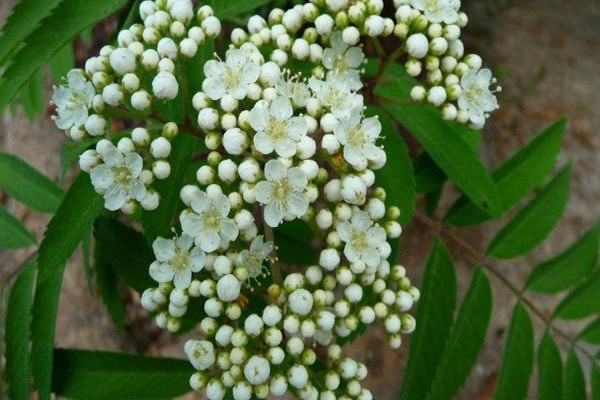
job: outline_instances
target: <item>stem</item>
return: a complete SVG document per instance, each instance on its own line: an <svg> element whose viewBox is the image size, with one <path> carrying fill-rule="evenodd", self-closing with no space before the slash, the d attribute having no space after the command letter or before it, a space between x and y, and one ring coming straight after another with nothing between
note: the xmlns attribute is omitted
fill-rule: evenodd
<svg viewBox="0 0 600 400"><path fill-rule="evenodd" d="M382 61L381 62L375 76L365 89L366 93L372 94L374 89L377 85L383 76L389 64L394 62L404 51L402 47L400 47L391 54L388 58L383 59L383 54L381 57Z"/></svg>
<svg viewBox="0 0 600 400"><path fill-rule="evenodd" d="M435 233L451 241L467 253L475 263L481 265L493 275L519 299L531 312L543 322L545 326L572 346L577 349L589 359L592 364L598 363L593 354L583 347L573 338L560 328L554 325L554 320L545 316L543 311L539 308L529 299L524 294L522 290L505 276L482 254L462 238L456 235L446 227L440 223L420 213L415 213L415 220L428 228Z"/></svg>
<svg viewBox="0 0 600 400"><path fill-rule="evenodd" d="M184 113L184 123L187 124L189 123L188 102L188 94L189 90L188 85L187 72L183 63L180 64L181 79L182 93Z"/></svg>
<svg viewBox="0 0 600 400"><path fill-rule="evenodd" d="M274 283L282 287L283 281L281 271L278 264L277 250L275 246L274 234L273 230L267 223L263 221L265 236L266 240L274 244L273 250L272 254L270 258L271 268L271 272Z"/></svg>
<svg viewBox="0 0 600 400"><path fill-rule="evenodd" d="M378 38L374 37L372 37L371 40L374 47L375 51L379 58L383 59L385 57L385 53L383 48Z"/></svg>

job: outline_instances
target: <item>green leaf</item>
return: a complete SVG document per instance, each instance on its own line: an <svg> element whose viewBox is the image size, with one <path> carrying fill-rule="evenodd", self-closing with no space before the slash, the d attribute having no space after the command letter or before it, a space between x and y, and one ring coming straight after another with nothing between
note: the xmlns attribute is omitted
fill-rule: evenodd
<svg viewBox="0 0 600 400"><path fill-rule="evenodd" d="M113 271L117 273L125 282L129 286L140 292L152 286L155 286L155 282L150 278L148 271L149 265L155 260L153 252L143 235L132 228L126 226L114 219L101 217L96 220L94 233L96 241L96 246L97 250L110 265Z"/></svg>
<svg viewBox="0 0 600 400"><path fill-rule="evenodd" d="M598 319L593 321L578 335L577 340L584 341L588 343L600 345L600 319Z"/></svg>
<svg viewBox="0 0 600 400"><path fill-rule="evenodd" d="M312 265L318 263L318 255L314 248L309 243L306 239L299 238L295 235L291 235L279 229L274 229L274 237L277 248L277 254L279 262L300 265ZM282 226L286 224L285 222Z"/></svg>
<svg viewBox="0 0 600 400"><path fill-rule="evenodd" d="M45 103L43 81L43 76L41 71L37 71L28 81L23 87L20 93L20 100L25 116L31 121L33 121L44 112L45 107Z"/></svg>
<svg viewBox="0 0 600 400"><path fill-rule="evenodd" d="M529 386L529 379L533 369L534 345L534 332L530 317L519 301L514 308L508 333L504 350L499 378L498 378L494 395L494 400L521 400L527 397Z"/></svg>
<svg viewBox="0 0 600 400"><path fill-rule="evenodd" d="M536 400L555 400L558 393L562 393L562 362L559 350L548 331L546 331L543 336L539 345L537 362L538 368L537 389Z"/></svg>
<svg viewBox="0 0 600 400"><path fill-rule="evenodd" d="M569 353L564 371L564 375L562 397L563 400L587 400L586 385L584 374L575 350L572 349Z"/></svg>
<svg viewBox="0 0 600 400"><path fill-rule="evenodd" d="M540 185L551 171L559 152L564 134L566 123L566 119L561 119L546 129L532 141L522 148L493 172L492 176L497 186L499 195L503 206L501 211L505 212L535 188ZM481 223L489 220L493 217L472 203L466 196L462 196L451 208L443 219L446 223L457 226L467 226Z"/></svg>
<svg viewBox="0 0 600 400"><path fill-rule="evenodd" d="M555 310L553 317L568 320L585 318L600 310L600 296L597 295L600 293L600 270L596 270L589 278L586 282L575 288L561 301Z"/></svg>
<svg viewBox="0 0 600 400"><path fill-rule="evenodd" d="M463 191L475 204L494 215L498 215L501 207L496 187L490 175L481 162L473 149L458 132L459 127L443 121L438 110L430 106L418 105L403 105L391 103L387 103L382 106L416 138L431 157L457 187ZM383 93L388 93L393 96L398 89L394 82L390 82Z"/></svg>
<svg viewBox="0 0 600 400"><path fill-rule="evenodd" d="M2 28L2 34L0 37L0 65L6 64L7 59L17 48L23 44L23 40L37 27L40 25L40 21L48 15L57 5L62 0L22 0L17 2L13 8L11 13Z"/></svg>
<svg viewBox="0 0 600 400"><path fill-rule="evenodd" d="M84 235L82 242L82 251L84 272L89 293L94 296L93 288L92 279L91 281L92 274L90 262L91 230Z"/></svg>
<svg viewBox="0 0 600 400"><path fill-rule="evenodd" d="M31 208L37 211L47 213L52 213L56 211L63 197L63 191L45 176L21 159L13 155L0 152L0 188L4 189L9 196Z"/></svg>
<svg viewBox="0 0 600 400"><path fill-rule="evenodd" d="M0 204L0 249L15 249L27 247L35 245L36 243L35 239L31 233L27 230L25 226L3 207Z"/></svg>
<svg viewBox="0 0 600 400"><path fill-rule="evenodd" d="M553 180L540 191L531 202L527 205L494 237L487 250L487 254L497 258L508 259L519 256L531 250L547 237L560 218L568 201L571 165L569 164L560 170Z"/></svg>
<svg viewBox="0 0 600 400"><path fill-rule="evenodd" d="M94 190L86 173L80 173L67 192L63 201L48 226L39 249L39 271L38 280L42 282L54 275L62 268L71 256L85 235L89 231L94 220L103 208L103 199Z"/></svg>
<svg viewBox="0 0 600 400"><path fill-rule="evenodd" d="M418 193L428 193L433 192L441 188L447 179L446 175L439 168L427 153L423 151L415 160L413 164L414 168L416 184L416 189Z"/></svg>
<svg viewBox="0 0 600 400"><path fill-rule="evenodd" d="M107 260L96 245L95 252L95 261L96 281L98 285L102 299L115 325L122 331L124 330L124 321L123 308L121 300L119 281L118 277Z"/></svg>
<svg viewBox="0 0 600 400"><path fill-rule="evenodd" d="M477 268L473 276L471 284L458 313L456 321L453 326L447 343L438 365L436 374L432 384L432 388L426 399L439 400L454 398L468 377L477 359L485 338L492 310L492 295L489 281L482 269Z"/></svg>
<svg viewBox="0 0 600 400"><path fill-rule="evenodd" d="M55 328L60 294L65 264L60 265L49 278L42 282L39 281L40 271L40 265L38 262L38 279L35 292L31 323L31 337L32 341L31 352L32 368L34 380L34 384L38 391L38 398L42 400L49 400L51 391L53 363Z"/></svg>
<svg viewBox="0 0 600 400"><path fill-rule="evenodd" d="M70 398L91 400L134 399L161 399L179 397L191 391L188 381L194 370L186 360L167 358L157 358L119 353L56 349L55 354L55 372L53 378L53 390L57 395Z"/></svg>
<svg viewBox="0 0 600 400"><path fill-rule="evenodd" d="M530 291L549 294L558 292L566 289L580 282L583 278L587 276L597 263L600 238L600 223L597 223L594 227L584 234L581 238L557 256L538 265L534 268L527 281L525 289Z"/></svg>
<svg viewBox="0 0 600 400"><path fill-rule="evenodd" d="M156 237L161 236L170 238L172 235L171 229L173 222L173 217L183 208L183 204L180 198L180 191L183 186L187 167L194 152L199 149L199 144L198 140L190 135L181 133L177 136L172 144L172 151L168 159L171 166L171 173L168 179L157 182L154 187L160 195L160 205L156 210L142 213L142 224L147 238L151 243Z"/></svg>
<svg viewBox="0 0 600 400"><path fill-rule="evenodd" d="M593 364L591 368L592 369L591 373L592 377L591 379L592 383L592 399L600 399L600 368L595 364Z"/></svg>
<svg viewBox="0 0 600 400"><path fill-rule="evenodd" d="M73 45L71 42L69 42L61 48L50 60L48 64L49 68L53 81L57 85L62 84L63 79L72 68L74 68L75 63Z"/></svg>
<svg viewBox="0 0 600 400"><path fill-rule="evenodd" d="M437 238L427 260L424 274L421 295L416 318L419 322L411 340L409 351L408 362L405 372L399 398L400 400L421 399L425 398L430 388L449 336L453 320L454 311L456 306L456 276L453 262L448 252Z"/></svg>
<svg viewBox="0 0 600 400"><path fill-rule="evenodd" d="M263 5L268 3L273 0L209 0L205 3L214 9L215 15L222 19L227 19L250 12Z"/></svg>
<svg viewBox="0 0 600 400"><path fill-rule="evenodd" d="M7 67L0 79L0 111L4 108L34 73L43 66L47 64L52 57L69 42L73 40L82 30L118 10L127 3L127 0L82 1L77 0L63 0L55 10L46 18L41 21L40 25L26 40L26 45L14 55L12 64Z"/></svg>
<svg viewBox="0 0 600 400"><path fill-rule="evenodd" d="M365 116L372 116L377 115L382 126L382 136L385 138L378 143L385 149L388 156L386 165L381 169L375 171L377 184L386 190L386 206L396 206L401 210L400 223L405 224L410 221L414 212L414 206L417 195L416 192L416 184L412 164L407 147L388 114L381 107L373 106L369 106L366 111Z"/></svg>
<svg viewBox="0 0 600 400"><path fill-rule="evenodd" d="M30 398L29 379L30 366L29 361L30 351L29 347L31 310L33 305L33 291L35 279L35 261L31 261L24 267L15 280L10 292L6 312L5 349L6 367L6 378L8 385L8 393L10 398L16 400L25 400Z"/></svg>

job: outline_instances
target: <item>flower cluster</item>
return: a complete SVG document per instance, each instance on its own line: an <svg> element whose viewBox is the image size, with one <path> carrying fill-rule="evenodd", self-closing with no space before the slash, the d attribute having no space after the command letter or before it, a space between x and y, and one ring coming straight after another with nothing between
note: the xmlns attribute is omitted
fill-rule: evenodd
<svg viewBox="0 0 600 400"><path fill-rule="evenodd" d="M143 120L157 120L162 105L177 98L180 91L180 79L185 61L196 56L198 48L208 38L214 38L220 33L221 25L209 6L201 7L195 14L191 0L166 1L143 1L140 6L140 14L144 24L135 24L118 34L117 46L103 46L99 55L86 61L84 70L71 70L67 76L66 85L56 88L52 98L58 114L54 119L58 127L64 130L71 139L78 141L91 137L100 138L95 149L87 150L80 158L81 169L90 173L95 190L104 197L106 209L132 214L141 206L144 210L155 210L161 201L158 194L152 187L153 181L167 179L172 169L167 159L171 151L171 142L178 133L178 126L170 121L160 121L153 125L140 126L113 145L108 139L111 133L110 120L113 116Z"/></svg>
<svg viewBox="0 0 600 400"><path fill-rule="evenodd" d="M142 22L118 34L118 47L107 46L81 70L70 71L66 85L56 89L53 100L58 112L55 123L76 141L89 136L105 137L80 157L80 167L89 174L96 191L105 197L105 208L131 214L140 206L149 212L159 206L160 197L152 187L153 179L168 179L170 172L169 156L174 138L183 131L202 140L207 150L193 180L179 189L184 208L178 217L173 237L156 239L153 245L155 259L148 272L157 285L142 292L141 305L156 316L157 325L176 333L186 319L201 317L199 326L202 337L186 342L184 350L196 372L189 381L194 390L204 390L209 400L222 400L228 392L237 400L293 393L304 400L371 399L371 394L361 383L368 374L365 365L343 355L341 345L362 327L380 322L392 348L400 347L402 334L413 332L416 320L408 313L420 294L393 259L391 242L401 236L400 209L386 202L386 191L377 185L375 172L386 166L387 156L380 142L385 133L377 116L366 112L363 77L366 59L361 40L394 35L403 40L396 55L408 53L404 61L408 74L422 79L411 95L441 107L444 117L480 127L497 103L489 88L492 78L477 56L463 56L459 34L466 21L458 0L395 0L396 21L382 16L383 0L314 0L287 10L273 9L266 19L258 15L250 17L246 27L231 30L231 47L192 73L204 76L199 93L185 93L188 62L205 40L219 36L222 25L207 5L194 12L191 0L155 0L140 3ZM318 262L306 267L280 262L277 245L278 230L293 224L312 231ZM115 141L110 135L110 119L114 117L145 121L128 135ZM162 117L161 107L171 104L184 108L186 122L177 124Z"/></svg>
<svg viewBox="0 0 600 400"><path fill-rule="evenodd" d="M489 69L482 68L482 58L475 54L465 54L464 45L460 39L461 29L465 27L468 21L466 14L460 11L460 0L394 0L396 24L394 34L399 38L405 40L405 50L408 55L404 65L408 74L414 77L419 77L423 84L414 87L411 93L413 100L424 101L441 108L442 116L447 120L455 120L476 129L482 129L490 113L499 107L494 92L502 89L498 87L492 91L489 86L497 83Z"/></svg>

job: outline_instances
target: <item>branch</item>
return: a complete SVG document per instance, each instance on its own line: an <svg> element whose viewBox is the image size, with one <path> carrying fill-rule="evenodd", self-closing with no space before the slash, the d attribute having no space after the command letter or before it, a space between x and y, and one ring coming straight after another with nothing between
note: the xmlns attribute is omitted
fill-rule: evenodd
<svg viewBox="0 0 600 400"><path fill-rule="evenodd" d="M542 310L535 305L531 300L526 297L522 290L513 283L505 276L482 254L462 238L456 235L450 230L442 224L420 213L415 213L414 220L444 238L452 242L466 252L475 263L481 265L493 275L506 287L537 317L543 322L545 326L572 346L576 348L588 358L591 363L598 363L598 360L586 349L564 331L555 325L552 319L547 317Z"/></svg>

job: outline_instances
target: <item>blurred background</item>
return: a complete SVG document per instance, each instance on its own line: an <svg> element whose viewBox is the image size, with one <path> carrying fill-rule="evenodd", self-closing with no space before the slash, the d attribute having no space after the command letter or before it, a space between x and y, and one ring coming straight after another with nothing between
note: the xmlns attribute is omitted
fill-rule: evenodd
<svg viewBox="0 0 600 400"><path fill-rule="evenodd" d="M499 268L514 283L520 287L533 264L556 253L595 223L600 215L600 124L600 0L462 0L463 8L471 18L463 37L467 50L480 54L486 66L496 71L504 91L500 95L501 109L494 113L485 128L480 152L489 167L495 166L548 125L562 116L570 117L559 165L573 159L572 193L565 214L551 237L530 256L499 264ZM89 292L83 271L81 253L78 252L67 268L61 297L56 338L58 347L113 350L182 357L182 343L187 337L173 337L157 328L145 316L132 292L122 292L126 307L126 330L120 333L114 326L97 295ZM49 75L41 81L46 89L45 103L31 106L43 108L43 116L31 122L21 107L5 112L0 121L0 150L18 155L53 179L59 179L59 148L66 138L49 119L53 111L48 102L52 83ZM510 312L515 302L514 296L492 277L495 307L485 347L467 385L458 399L473 400L490 398L493 392ZM383 331L374 328L346 349L347 353L365 361L370 372L367 385L379 400L396 399L401 381L401 370L406 361L407 341L398 352L388 348ZM401 261L407 267L409 278L418 283L432 239L431 233L421 226L410 225L405 228L401 244ZM75 64L81 66L84 60L95 53L113 34L118 25L119 16L114 16L73 42ZM49 219L45 215L34 214L4 198L0 191L0 200L40 238ZM0 251L0 280L9 276L29 254L25 251L7 253ZM489 224L476 230L462 231L466 240L481 249L497 227ZM453 249L459 272L459 284L463 295L472 273L463 254ZM531 298L549 314L559 298ZM0 5L0 26L11 9L15 0L1 0ZM451 193L442 199L441 211L449 206L453 198ZM574 323L564 328L573 329Z"/></svg>

